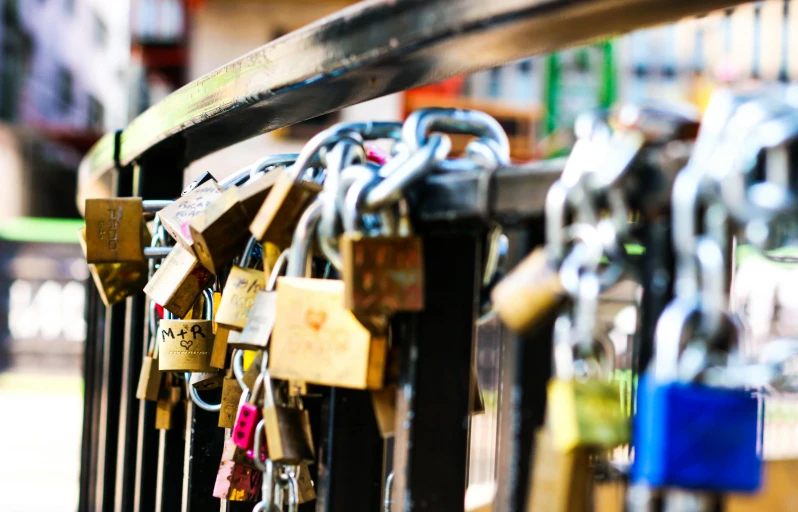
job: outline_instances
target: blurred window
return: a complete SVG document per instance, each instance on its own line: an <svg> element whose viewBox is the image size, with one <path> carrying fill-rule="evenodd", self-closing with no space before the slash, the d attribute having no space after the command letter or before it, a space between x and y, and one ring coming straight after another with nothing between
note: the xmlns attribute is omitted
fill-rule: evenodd
<svg viewBox="0 0 798 512"><path fill-rule="evenodd" d="M93 35L95 44L101 47L105 47L107 43L108 30L106 25L102 19L95 13L94 16L94 26Z"/></svg>
<svg viewBox="0 0 798 512"><path fill-rule="evenodd" d="M97 98L92 95L89 95L88 102L88 115L89 127L98 131L103 131L104 127L104 106Z"/></svg>
<svg viewBox="0 0 798 512"><path fill-rule="evenodd" d="M73 104L73 93L74 81L72 73L65 68L59 68L57 75L57 80L59 107L62 112L69 110Z"/></svg>
<svg viewBox="0 0 798 512"><path fill-rule="evenodd" d="M73 14L75 11L75 0L64 0L64 10L69 14Z"/></svg>

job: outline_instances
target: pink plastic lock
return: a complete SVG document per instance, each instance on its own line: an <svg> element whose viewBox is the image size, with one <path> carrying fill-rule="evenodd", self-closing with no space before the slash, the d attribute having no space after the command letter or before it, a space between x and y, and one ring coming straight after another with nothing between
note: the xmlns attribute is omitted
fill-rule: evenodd
<svg viewBox="0 0 798 512"><path fill-rule="evenodd" d="M261 419L261 410L256 406L249 403L241 405L238 415L237 420L232 433L233 442L239 447L248 450L252 449L254 444L254 436L256 427Z"/></svg>

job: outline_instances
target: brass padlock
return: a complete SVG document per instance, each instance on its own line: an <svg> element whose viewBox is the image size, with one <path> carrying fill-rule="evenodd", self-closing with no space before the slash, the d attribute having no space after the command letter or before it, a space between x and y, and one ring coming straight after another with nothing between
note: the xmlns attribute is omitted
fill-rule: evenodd
<svg viewBox="0 0 798 512"><path fill-rule="evenodd" d="M366 318L371 315L389 315L398 311L421 311L424 305L424 286L423 247L421 238L411 234L408 208L405 200L400 203L401 232L393 226L383 226L383 235L369 236L357 228L358 211L349 211L344 217L345 231L339 243L343 265L342 273L346 291L345 298L346 307L353 311L358 318ZM357 206L373 178L367 177L355 182L349 189L346 196L346 204Z"/></svg>
<svg viewBox="0 0 798 512"><path fill-rule="evenodd" d="M260 370L264 355L263 351L239 350L236 353L236 359L241 359L241 366L244 370L242 381L249 389L254 387L260 372ZM248 354L254 354L254 356L250 359L245 356Z"/></svg>
<svg viewBox="0 0 798 512"><path fill-rule="evenodd" d="M158 212L158 217L166 230L178 244L185 248L193 251L192 247L193 241L189 225L190 221L208 207L222 192L216 181L210 180L195 188Z"/></svg>
<svg viewBox="0 0 798 512"><path fill-rule="evenodd" d="M244 329L236 341L230 345L234 348L244 348L265 349L268 345L276 318L277 293L275 289L277 279L285 266L288 256L288 251L284 251L275 263L268 280L265 290L257 293L252 307L249 312Z"/></svg>
<svg viewBox="0 0 798 512"><path fill-rule="evenodd" d="M92 264L107 263L144 262L144 248L150 244L151 238L143 219L143 206L141 198L110 198L108 199L87 199L85 204L86 236L87 249L86 254L87 262Z"/></svg>
<svg viewBox="0 0 798 512"><path fill-rule="evenodd" d="M307 411L298 407L289 407L277 404L270 375L267 369L263 375L263 403L262 412L266 435L268 458L275 462L285 464L297 464L303 462L311 462L315 460L313 441L310 426L310 419ZM298 405L302 405L299 399L293 399Z"/></svg>
<svg viewBox="0 0 798 512"><path fill-rule="evenodd" d="M220 414L218 424L219 427L228 428L233 428L235 424L235 419L238 408L243 392L236 378L229 373L223 380Z"/></svg>
<svg viewBox="0 0 798 512"><path fill-rule="evenodd" d="M300 221L289 258L287 276L277 279L277 316L270 344L269 365L272 376L286 380L295 380L324 385L361 389L377 389L383 385L387 352L387 340L385 336L372 335L344 305L344 281L295 277L304 275L309 252L310 238L321 211L321 202L317 200L307 210Z"/></svg>
<svg viewBox="0 0 798 512"><path fill-rule="evenodd" d="M381 389L371 391L372 404L380 433L383 440L394 436L396 408L396 400L397 386L394 384L390 384Z"/></svg>
<svg viewBox="0 0 798 512"><path fill-rule="evenodd" d="M233 334L229 329L222 327L218 327L214 336L214 344L210 360L210 364L213 368L224 369L228 367L229 358L228 341L231 334Z"/></svg>
<svg viewBox="0 0 798 512"><path fill-rule="evenodd" d="M175 384L175 377L168 373L163 376L161 388L159 392L159 397L156 405L155 428L161 430L172 430L174 421L174 409L182 401L182 391L179 385Z"/></svg>
<svg viewBox="0 0 798 512"><path fill-rule="evenodd" d="M539 247L523 260L494 287L491 295L493 306L501 320L509 329L520 333L529 332L546 317L558 309L566 301L566 294L557 271L549 266L545 250Z"/></svg>
<svg viewBox="0 0 798 512"><path fill-rule="evenodd" d="M527 512L583 512L589 509L592 478L590 467L590 451L580 447L566 453L556 449L546 428L542 428L536 433L534 457L527 509Z"/></svg>
<svg viewBox="0 0 798 512"><path fill-rule="evenodd" d="M148 264L144 260L137 262L88 264L89 271L102 300L107 307L120 302L126 298L141 292L147 282L148 276ZM86 232L85 227L79 230L79 241L85 257L87 252L86 239Z"/></svg>
<svg viewBox="0 0 798 512"><path fill-rule="evenodd" d="M159 397L163 376L159 368L158 359L158 353L159 345L156 341L155 333L153 330L150 337L150 342L147 356L144 357L137 387L136 398L141 400L158 401ZM154 315L156 314L154 304L151 302L149 314L153 315L151 321L149 322L151 327L156 325Z"/></svg>
<svg viewBox="0 0 798 512"><path fill-rule="evenodd" d="M286 170L278 169L272 172L277 174L275 183L269 191L264 202L250 225L250 232L259 241L271 242L282 248L290 245L294 228L301 214L312 200L313 201L322 189L321 185L311 181L303 181L302 176L309 167L309 162L299 167L298 163Z"/></svg>
<svg viewBox="0 0 798 512"><path fill-rule="evenodd" d="M214 371L215 372L195 372L191 373L189 382L192 387L199 391L217 389L222 386L223 377L219 373Z"/></svg>
<svg viewBox="0 0 798 512"><path fill-rule="evenodd" d="M204 289L212 283L213 276L203 267L199 263L194 254L180 245L176 245L171 250L158 269L144 288L144 292L153 300L179 318L185 317L189 312Z"/></svg>
<svg viewBox="0 0 798 512"><path fill-rule="evenodd" d="M159 364L161 371L204 372L211 372L215 371L210 367L210 356L212 349L214 337L211 324L212 304L212 295L210 291L205 291L206 320L176 320L169 318L168 313L166 319L159 320L158 335L160 339L160 345Z"/></svg>
<svg viewBox="0 0 798 512"><path fill-rule="evenodd" d="M309 470L308 463L302 462L296 468L296 477L298 489L298 497L299 504L303 504L312 501L316 499L315 486Z"/></svg>
<svg viewBox="0 0 798 512"><path fill-rule="evenodd" d="M245 248L245 252L241 259L241 266L234 265L230 271L222 295L222 300L217 312L216 321L217 325L235 331L242 331L246 324L249 311L252 307L257 293L264 290L266 285L265 274L269 269L260 270L253 268L249 268L252 264L252 253L257 243L253 237Z"/></svg>

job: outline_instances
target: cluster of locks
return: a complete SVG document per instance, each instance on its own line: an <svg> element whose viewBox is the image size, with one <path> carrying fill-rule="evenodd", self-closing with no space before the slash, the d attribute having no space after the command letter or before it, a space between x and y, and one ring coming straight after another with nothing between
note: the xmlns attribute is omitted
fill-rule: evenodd
<svg viewBox="0 0 798 512"><path fill-rule="evenodd" d="M783 367L798 351L798 341L773 340L757 355L740 351L741 326L727 306L734 243L749 243L764 252L789 245L798 207L791 164L791 145L798 132L798 104L781 92L741 95L724 92L715 96L700 126L693 113L651 106L581 116L576 125L577 141L560 177L548 191L545 207L546 242L492 287L491 306L508 329L528 334L553 319L553 378L549 381L546 420L536 439L529 510L587 510L587 493L597 460L610 461L613 448L629 445L631 453L629 505L645 511L654 489L676 488L720 492L755 492L761 485L757 391L794 389ZM139 198L88 199L85 208L84 248L93 278L106 305L142 291L149 297L149 353L143 363L136 397L157 402L156 428L171 429L174 408L186 398L202 409L219 412L219 426L229 430L213 496L236 501L259 501L256 510L293 509L315 497L310 468L316 459L309 413L303 404L319 385L371 391L380 430L387 436L393 428L396 373L391 364L395 343L389 323L395 312L417 312L425 307L423 238L412 233L413 206L428 174L478 171L489 177L509 162L509 140L497 121L481 112L444 109L415 111L405 122L341 123L314 136L297 155L270 156L220 182L205 174L173 201L143 201ZM673 297L663 310L652 334L653 362L640 376L633 408L627 407L614 379L615 345L595 336L600 294L625 277L666 270L641 268L641 259L625 249L655 223L671 230L676 271ZM454 155L449 133L472 135L462 155ZM221 387L221 403L208 404L200 393ZM489 259L484 282L491 285L496 257Z"/></svg>

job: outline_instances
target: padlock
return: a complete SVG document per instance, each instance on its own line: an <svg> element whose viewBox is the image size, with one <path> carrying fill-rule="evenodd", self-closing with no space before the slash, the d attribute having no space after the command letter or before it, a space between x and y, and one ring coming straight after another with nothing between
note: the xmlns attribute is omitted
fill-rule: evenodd
<svg viewBox="0 0 798 512"><path fill-rule="evenodd" d="M249 223L254 219L272 187L279 180L279 175L285 173L285 167L293 164L298 156L297 154L284 154L280 155L274 155L265 157L255 164L252 174L251 179L236 189L238 194L238 200L243 208ZM267 173L266 170L272 168Z"/></svg>
<svg viewBox="0 0 798 512"><path fill-rule="evenodd" d="M156 401L159 399L159 393L163 376L159 368L158 357L158 353L159 345L156 340L155 333L152 333L148 354L143 359L136 392L136 398L141 400ZM155 313L155 308L150 308L150 315Z"/></svg>
<svg viewBox="0 0 798 512"><path fill-rule="evenodd" d="M523 333L530 331L545 318L560 307L567 298L557 271L548 264L546 252L543 248L538 248L525 258L493 288L491 295L493 307L504 324L513 331Z"/></svg>
<svg viewBox="0 0 798 512"><path fill-rule="evenodd" d="M254 386L261 372L262 363L264 356L264 352L251 350L237 350L236 353L236 359L241 359L241 367L243 370L242 382L250 389Z"/></svg>
<svg viewBox="0 0 798 512"><path fill-rule="evenodd" d="M96 287L104 304L108 306L121 302L127 297L141 292L147 283L148 273L148 266L146 260L135 262L88 264L89 270ZM79 240L84 256L87 256L86 227L79 229Z"/></svg>
<svg viewBox="0 0 798 512"><path fill-rule="evenodd" d="M298 498L299 504L303 504L312 501L316 499L315 486L309 470L308 463L302 462L295 468L298 491Z"/></svg>
<svg viewBox="0 0 798 512"><path fill-rule="evenodd" d="M555 448L549 432L544 427L536 432L533 463L527 508L527 512L582 512L589 510L591 483L592 477L590 467L590 451L581 447L565 452Z"/></svg>
<svg viewBox="0 0 798 512"><path fill-rule="evenodd" d="M211 367L221 369L227 368L229 359L228 341L231 334L233 334L229 329L222 327L218 327L214 336L214 344L210 360Z"/></svg>
<svg viewBox="0 0 798 512"><path fill-rule="evenodd" d="M424 305L424 286L423 247L421 237L411 235L408 207L405 200L400 200L400 226L405 227L401 233L393 226L383 226L383 231L388 233L370 237L359 229L356 222L359 217L358 207L371 181L367 178L355 182L348 190L345 203L351 210L344 217L345 231L340 240L341 257L343 264L342 274L345 285L345 305L359 318L366 318L371 315L389 315L398 311L409 312L422 310Z"/></svg>
<svg viewBox="0 0 798 512"><path fill-rule="evenodd" d="M658 321L655 333L655 358L652 365L640 379L637 398L637 412L634 418L634 443L635 457L631 473L633 482L655 487L674 487L719 492L754 492L761 486L762 462L757 453L758 402L752 391L743 389L720 389L680 377L680 350L685 329L693 316L703 314L697 302L685 299L676 299L664 311Z"/></svg>
<svg viewBox="0 0 798 512"><path fill-rule="evenodd" d="M204 320L175 320L170 318L168 313L166 319L159 320L158 335L160 339L159 366L161 371L200 372L214 372L209 363L214 339L211 322L212 306L212 292L205 290L205 302L206 316Z"/></svg>
<svg viewBox="0 0 798 512"><path fill-rule="evenodd" d="M87 199L85 205L86 233L86 254L87 262L92 264L109 263L140 262L145 261L144 248L150 244L151 238L143 219L143 206L141 198L111 198L107 199Z"/></svg>
<svg viewBox="0 0 798 512"><path fill-rule="evenodd" d="M383 386L388 341L385 336L372 335L344 305L344 281L298 277L304 275L313 231L321 211L321 202L316 200L300 218L289 256L287 276L277 279L277 313L269 354L269 368L274 377L286 380L294 380L323 385L362 389L377 389Z"/></svg>
<svg viewBox="0 0 798 512"><path fill-rule="evenodd" d="M249 313L244 329L236 341L230 345L234 348L243 348L266 349L273 330L277 312L277 293L275 289L277 279L285 266L288 256L288 251L284 251L277 260L266 284L265 290L257 293L252 307Z"/></svg>
<svg viewBox="0 0 798 512"><path fill-rule="evenodd" d="M257 501L257 497L260 491L262 473L253 467L242 463L236 462L230 458L223 456L219 468L213 491L213 496L220 499L225 499L229 501L241 501L252 502ZM232 444L232 440L228 439L225 443L225 453L228 453L228 447Z"/></svg>
<svg viewBox="0 0 798 512"><path fill-rule="evenodd" d="M213 276L203 267L199 263L194 254L180 245L176 245L171 250L158 269L144 288L145 294L179 318L185 317L189 312L204 289L212 283Z"/></svg>
<svg viewBox="0 0 798 512"><path fill-rule="evenodd" d="M243 392L242 388L240 387L236 378L231 375L229 375L224 378L222 386L221 406L218 426L225 428L234 428L236 416Z"/></svg>
<svg viewBox="0 0 798 512"><path fill-rule="evenodd" d="M233 441L238 447L246 449L252 449L254 445L255 430L258 423L261 419L260 401L262 400L264 384L263 381L265 377L261 374L255 384L255 386L248 391L249 395L246 402L241 404L232 433L232 437Z"/></svg>
<svg viewBox="0 0 798 512"><path fill-rule="evenodd" d="M222 386L223 377L219 373L214 371L215 372L192 372L189 382L192 387L199 391L217 389Z"/></svg>
<svg viewBox="0 0 798 512"><path fill-rule="evenodd" d="M182 391L180 387L174 383L174 375L166 373L163 377L158 399L156 405L155 428L161 430L172 430L174 421L174 408L179 404L182 399Z"/></svg>
<svg viewBox="0 0 798 512"><path fill-rule="evenodd" d="M211 180L195 188L158 212L158 216L165 229L179 245L193 252L192 248L193 242L189 225L190 221L210 206L215 199L223 193L216 181Z"/></svg>
<svg viewBox="0 0 798 512"><path fill-rule="evenodd" d="M222 301L217 312L216 321L217 325L234 331L242 331L245 326L249 311L252 307L257 293L264 290L266 285L265 272L270 272L266 267L262 270L250 268L253 264L252 253L257 242L252 238L246 247L242 257L240 266L234 265L230 271L222 295Z"/></svg>
<svg viewBox="0 0 798 512"><path fill-rule="evenodd" d="M396 400L397 388L396 384L390 384L381 389L370 391L376 421L382 438L387 439L394 435L396 411Z"/></svg>
<svg viewBox="0 0 798 512"><path fill-rule="evenodd" d="M263 374L263 400L262 417L265 424L268 458L275 462L285 464L298 464L302 462L312 462L316 459L308 411L301 408L278 405L269 371L267 369ZM294 401L301 405L301 400L295 397Z"/></svg>

